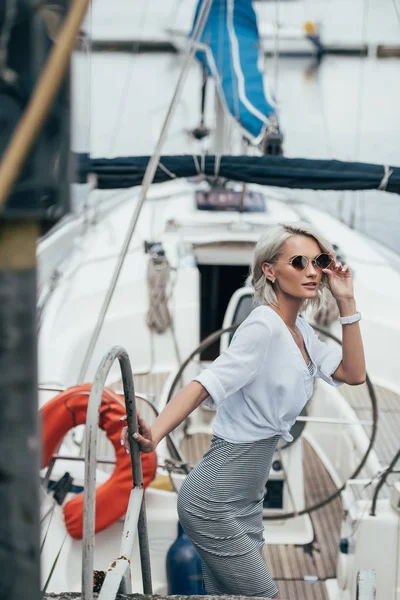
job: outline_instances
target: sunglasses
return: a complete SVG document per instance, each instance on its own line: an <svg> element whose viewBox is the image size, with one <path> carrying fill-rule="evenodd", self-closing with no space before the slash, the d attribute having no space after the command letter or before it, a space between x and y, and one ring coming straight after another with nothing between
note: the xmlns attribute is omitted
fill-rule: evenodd
<svg viewBox="0 0 400 600"><path fill-rule="evenodd" d="M326 253L322 253L317 256L311 261L312 265L321 269L325 269L329 267L333 260L331 256ZM290 260L287 264L291 264L292 267L299 271L306 269L310 261L307 257L301 255L297 255ZM279 262L287 262L285 261L276 261Z"/></svg>

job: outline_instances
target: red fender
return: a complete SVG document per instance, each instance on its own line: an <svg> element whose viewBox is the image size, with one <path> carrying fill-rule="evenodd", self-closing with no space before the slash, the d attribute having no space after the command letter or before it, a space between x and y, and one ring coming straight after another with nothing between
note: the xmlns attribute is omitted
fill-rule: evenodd
<svg viewBox="0 0 400 600"><path fill-rule="evenodd" d="M125 448L120 443L120 435L123 424L119 419L126 414L125 408L117 394L111 390L106 388L103 393L98 426L106 432L108 438L114 446L116 457L116 465L111 477L96 489L96 508L95 529L96 533L106 528L118 520L126 513L130 492L133 486L130 456L125 452ZM90 383L68 389L44 405L40 411L42 426L42 467L47 466L66 433L75 426L85 423L88 402L91 388ZM83 531L83 492L65 504L64 509L64 517L67 530L74 539L82 539ZM157 458L155 452L141 454L144 486L146 488L155 477L157 465Z"/></svg>

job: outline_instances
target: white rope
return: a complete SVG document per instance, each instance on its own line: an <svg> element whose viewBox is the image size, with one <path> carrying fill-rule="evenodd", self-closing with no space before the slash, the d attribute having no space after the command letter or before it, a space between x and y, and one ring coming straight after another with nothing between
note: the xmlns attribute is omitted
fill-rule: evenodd
<svg viewBox="0 0 400 600"><path fill-rule="evenodd" d="M192 155L195 166L197 173L199 176L203 174L202 173L200 169L200 166L197 155Z"/></svg>
<svg viewBox="0 0 400 600"><path fill-rule="evenodd" d="M214 173L215 177L218 177L219 175L221 159L221 155L220 154L216 154L215 157L214 169Z"/></svg>
<svg viewBox="0 0 400 600"><path fill-rule="evenodd" d="M158 165L161 169L162 170L172 179L176 179L177 178L176 174L175 174L169 170L160 162L159 160Z"/></svg>
<svg viewBox="0 0 400 600"><path fill-rule="evenodd" d="M378 190L382 190L385 191L387 187L389 180L390 176L392 175L393 171L388 165L383 165L384 171L384 175L378 187Z"/></svg>
<svg viewBox="0 0 400 600"><path fill-rule="evenodd" d="M147 274L149 307L148 309L146 322L150 330L154 331L159 334L163 333L171 326L171 317L168 306L167 287L169 276L169 264L166 256L154 256L149 259Z"/></svg>
<svg viewBox="0 0 400 600"><path fill-rule="evenodd" d="M171 270L168 260L165 256L154 254L149 260L147 273L149 306L146 321L150 330L163 335L169 328L171 332L176 357L179 365L183 364L182 363L172 315L169 310L168 302L172 296L173 290L177 280L172 283L169 294L167 294L167 287ZM182 386L184 385L181 379Z"/></svg>

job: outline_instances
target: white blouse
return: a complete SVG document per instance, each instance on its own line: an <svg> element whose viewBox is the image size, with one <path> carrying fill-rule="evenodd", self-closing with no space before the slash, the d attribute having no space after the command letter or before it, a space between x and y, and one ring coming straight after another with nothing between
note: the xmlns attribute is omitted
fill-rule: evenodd
<svg viewBox="0 0 400 600"><path fill-rule="evenodd" d="M301 317L297 318L296 324L303 336L306 349L314 368L310 371L299 348L281 317L273 310L267 306L256 307L237 329L229 346L210 366L202 371L196 379L210 394L204 403L217 410L213 426L213 434L233 443L245 443L280 435L289 443L293 438L289 432L297 417L312 394L315 377L319 377L334 386L342 384L331 377L343 358L340 349L319 340L311 326Z"/></svg>

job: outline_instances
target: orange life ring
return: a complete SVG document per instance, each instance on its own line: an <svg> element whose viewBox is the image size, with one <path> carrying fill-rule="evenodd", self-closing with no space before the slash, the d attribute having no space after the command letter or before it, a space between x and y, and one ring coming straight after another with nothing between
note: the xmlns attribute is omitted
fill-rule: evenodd
<svg viewBox="0 0 400 600"><path fill-rule="evenodd" d="M96 533L108 527L122 517L126 511L133 483L130 457L120 443L120 435L123 424L120 420L121 416L125 415L125 409L118 395L112 390L105 388L100 409L99 425L106 433L108 438L114 446L116 457L116 463L114 471L109 479L96 489L96 508L95 529ZM40 410L42 425L42 467L47 466L66 433L72 428L86 422L86 414L91 385L86 384L79 386L73 387L63 392L47 403ZM67 530L72 537L81 540L83 532L83 494L79 494L64 505L64 517ZM157 465L156 452L141 454L144 485L145 489L155 477Z"/></svg>

